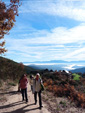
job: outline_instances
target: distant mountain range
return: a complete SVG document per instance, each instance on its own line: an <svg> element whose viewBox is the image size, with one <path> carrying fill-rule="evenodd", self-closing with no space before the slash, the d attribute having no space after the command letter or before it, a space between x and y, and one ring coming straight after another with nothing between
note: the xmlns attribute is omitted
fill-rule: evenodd
<svg viewBox="0 0 85 113"><path fill-rule="evenodd" d="M85 67L81 67L83 68L78 68L73 70L69 70L73 73L85 73Z"/></svg>
<svg viewBox="0 0 85 113"><path fill-rule="evenodd" d="M33 63L31 64L36 63L85 63L85 61L81 60L83 61L70 61L58 60L52 60L48 61L41 61L29 62L23 62L24 64L31 63L29 64Z"/></svg>
<svg viewBox="0 0 85 113"><path fill-rule="evenodd" d="M74 74L74 72L78 72L85 73L85 61L81 60L83 61L71 61L57 60L53 60L49 61L42 61L28 62L24 62L23 64L27 65L35 69L41 70L43 69L54 70L52 71L58 70L56 71L62 70L66 70L70 71L71 70Z"/></svg>
<svg viewBox="0 0 85 113"><path fill-rule="evenodd" d="M37 64L39 65L33 64L29 65L27 65L35 69L42 70L43 69L54 70L52 71L59 70L63 70L62 66L56 65L46 65L42 64L44 65L41 65Z"/></svg>
<svg viewBox="0 0 85 113"><path fill-rule="evenodd" d="M78 72L85 73L85 61L71 61L57 60L53 60L49 61L41 61L29 62L25 62L23 63L35 69L40 69L38 70L46 69L55 71L55 70L59 71L60 70L66 70L70 71L71 70L74 74L74 72Z"/></svg>
<svg viewBox="0 0 85 113"><path fill-rule="evenodd" d="M85 73L85 67L77 66L73 66L76 68L72 70L67 68L67 67L64 66L66 65L29 65L29 67L39 70L41 70L46 69L55 71L55 70L59 71L60 70L67 70L72 72L73 73L80 73L78 72L82 73Z"/></svg>

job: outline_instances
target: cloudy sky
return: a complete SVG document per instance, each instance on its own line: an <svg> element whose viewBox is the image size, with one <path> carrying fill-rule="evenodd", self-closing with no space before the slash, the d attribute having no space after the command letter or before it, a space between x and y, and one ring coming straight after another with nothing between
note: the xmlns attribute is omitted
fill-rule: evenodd
<svg viewBox="0 0 85 113"><path fill-rule="evenodd" d="M9 35L5 35L6 45L7 50L8 48L8 52L4 55L7 55L5 57L13 60L19 62L27 62L40 61L59 60L74 61L81 60L85 60L85 0L22 0L22 4L20 8L19 9L19 15L20 16L16 17L16 22L14 28L11 30ZM4 1L8 1L6 0L1 0Z"/></svg>

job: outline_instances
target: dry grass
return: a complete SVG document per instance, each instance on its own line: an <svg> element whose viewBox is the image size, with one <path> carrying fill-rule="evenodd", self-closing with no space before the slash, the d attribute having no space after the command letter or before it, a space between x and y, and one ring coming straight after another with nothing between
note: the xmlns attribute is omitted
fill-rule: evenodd
<svg viewBox="0 0 85 113"><path fill-rule="evenodd" d="M48 104L47 105L48 110L52 111L50 112L53 113L85 113L85 109L77 107L76 107L75 103L71 101L65 97L55 97L52 92L44 91L42 95L43 101Z"/></svg>

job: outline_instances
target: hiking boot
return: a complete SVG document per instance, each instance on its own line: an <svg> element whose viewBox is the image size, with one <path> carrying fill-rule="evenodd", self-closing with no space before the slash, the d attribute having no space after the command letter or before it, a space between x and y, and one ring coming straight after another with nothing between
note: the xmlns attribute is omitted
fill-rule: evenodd
<svg viewBox="0 0 85 113"><path fill-rule="evenodd" d="M29 100L26 100L26 104L28 101Z"/></svg>
<svg viewBox="0 0 85 113"><path fill-rule="evenodd" d="M40 106L39 109L42 109L43 106Z"/></svg>

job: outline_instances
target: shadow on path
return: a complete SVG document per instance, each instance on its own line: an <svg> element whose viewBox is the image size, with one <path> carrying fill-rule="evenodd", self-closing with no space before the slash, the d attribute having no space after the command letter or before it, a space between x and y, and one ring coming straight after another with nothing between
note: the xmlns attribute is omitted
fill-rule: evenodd
<svg viewBox="0 0 85 113"><path fill-rule="evenodd" d="M8 108L18 105L23 104L22 101L18 101L18 102L7 104L9 105L0 106L0 109Z"/></svg>
<svg viewBox="0 0 85 113"><path fill-rule="evenodd" d="M8 112L2 112L5 113L24 113L35 110L39 109L40 108L35 108L24 110L24 106L23 108L18 109L14 111ZM37 112L36 111L36 113L37 113Z"/></svg>
<svg viewBox="0 0 85 113"><path fill-rule="evenodd" d="M17 109L13 111L7 112L2 112L5 113L24 113L30 111L36 110L40 108L39 107L35 108L27 109L25 111L25 108L30 106L35 104L33 103L34 104L29 104L25 106L24 106L21 108ZM13 103L12 104L1 107L0 109L12 107L20 104L24 104L23 103L17 102Z"/></svg>
<svg viewBox="0 0 85 113"><path fill-rule="evenodd" d="M35 105L34 103L30 104L29 103L25 105L26 102L20 101L15 102L11 103L11 99L9 104L7 103L6 105L2 105L0 106L0 110L3 109L4 109L4 110L4 112L2 113L24 113L32 111L35 113L37 113L37 110L40 108L36 106ZM14 91L10 91L8 92L0 93L0 95L6 94L10 96L11 95L16 95L21 93L22 92ZM41 113L43 113L41 109L40 112ZM29 107L33 105L34 105L33 107ZM6 109L8 110L7 112L5 109ZM32 90L28 91L31 92L31 91ZM20 105L22 106L19 106ZM13 107L14 107L14 108L13 109ZM25 108L26 108L26 109L25 110ZM34 112L34 110L35 110L35 111Z"/></svg>
<svg viewBox="0 0 85 113"><path fill-rule="evenodd" d="M22 92L14 91L10 91L8 92L0 93L0 95L7 94L11 95L20 94Z"/></svg>

